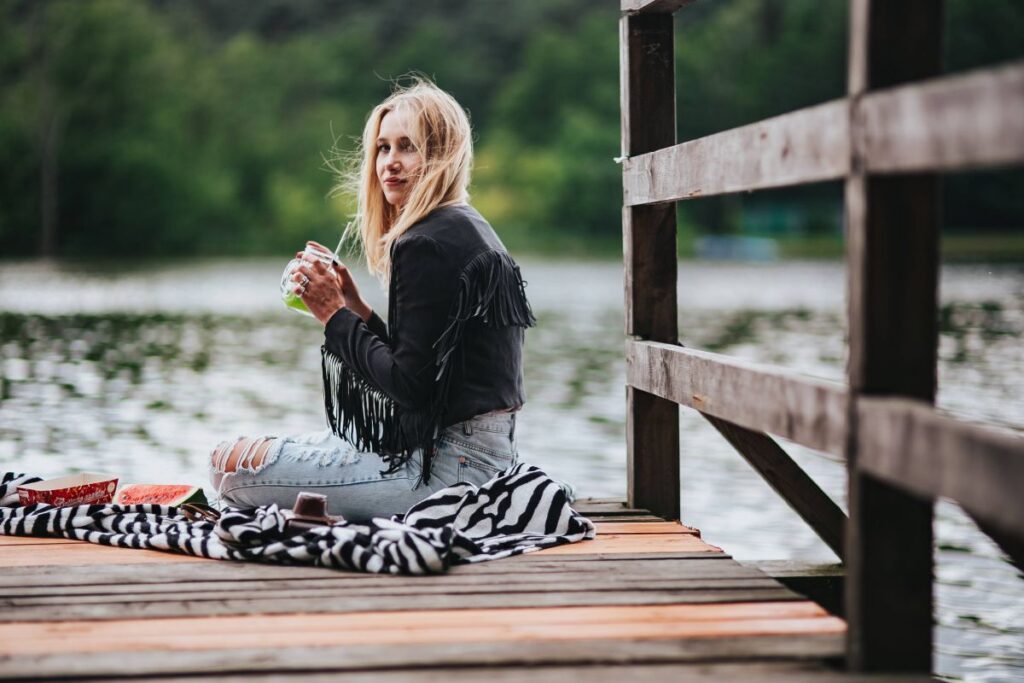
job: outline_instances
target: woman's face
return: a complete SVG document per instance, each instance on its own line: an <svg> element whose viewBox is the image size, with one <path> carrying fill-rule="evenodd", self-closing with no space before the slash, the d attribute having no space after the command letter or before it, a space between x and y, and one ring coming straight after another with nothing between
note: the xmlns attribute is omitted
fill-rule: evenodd
<svg viewBox="0 0 1024 683"><path fill-rule="evenodd" d="M387 202L397 207L401 207L407 199L412 185L422 162L420 152L414 147L410 135L412 124L409 116L403 110L392 110L384 115L381 121L379 137L376 143L376 172Z"/></svg>

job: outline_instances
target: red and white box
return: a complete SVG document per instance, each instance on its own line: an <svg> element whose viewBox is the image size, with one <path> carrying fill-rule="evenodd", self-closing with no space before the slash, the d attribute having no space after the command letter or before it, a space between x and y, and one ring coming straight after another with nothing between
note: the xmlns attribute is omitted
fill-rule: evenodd
<svg viewBox="0 0 1024 683"><path fill-rule="evenodd" d="M77 474L18 486L19 499L22 505L41 503L57 506L70 506L84 504L104 504L112 502L119 478L113 475L97 473L80 473Z"/></svg>

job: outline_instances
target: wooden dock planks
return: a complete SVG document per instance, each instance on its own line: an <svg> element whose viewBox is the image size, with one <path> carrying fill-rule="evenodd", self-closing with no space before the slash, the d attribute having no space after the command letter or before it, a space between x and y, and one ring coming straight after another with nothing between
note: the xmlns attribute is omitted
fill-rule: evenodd
<svg viewBox="0 0 1024 683"><path fill-rule="evenodd" d="M562 666L549 672L570 681L597 663L640 666L673 663L673 679L691 662L750 662L751 679L763 660L784 660L786 674L821 672L821 660L841 656L845 622L702 540L698 530L602 500L580 508L599 524L597 539L496 561L457 566L441 577L379 576L314 568L213 561L160 552L119 549L57 539L0 538L0 680L72 675L195 676L209 680L244 671L246 677L348 672L353 681L367 672L417 673L417 680L437 680L476 665L510 680L539 680L520 666Z"/></svg>

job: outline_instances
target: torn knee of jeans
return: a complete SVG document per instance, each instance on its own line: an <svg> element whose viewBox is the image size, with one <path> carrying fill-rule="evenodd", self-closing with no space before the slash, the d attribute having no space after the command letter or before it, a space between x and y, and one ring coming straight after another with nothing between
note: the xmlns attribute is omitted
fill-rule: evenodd
<svg viewBox="0 0 1024 683"><path fill-rule="evenodd" d="M243 471L255 474L274 462L278 453L270 450L277 438L267 436L255 438L241 438L232 443L224 442L215 449L211 457L214 471L220 473L227 473Z"/></svg>

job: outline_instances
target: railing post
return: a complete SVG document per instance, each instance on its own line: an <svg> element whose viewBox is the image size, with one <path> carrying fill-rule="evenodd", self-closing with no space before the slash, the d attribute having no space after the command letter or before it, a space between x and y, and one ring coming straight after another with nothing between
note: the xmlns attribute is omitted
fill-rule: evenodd
<svg viewBox="0 0 1024 683"><path fill-rule="evenodd" d="M936 302L938 258L938 179L935 173L877 176L866 173L859 151L862 130L857 102L866 92L936 75L941 69L942 0L851 0L849 79L852 168L845 187L848 282L850 414L847 445L849 520L846 560L847 663L849 669L930 672L932 651L933 501L911 495L864 472L858 466L857 397L867 395L902 395L933 402L936 382Z"/></svg>
<svg viewBox="0 0 1024 683"><path fill-rule="evenodd" d="M676 144L673 17L670 13L627 14L620 18L620 83L622 126L622 155L631 156ZM678 343L677 314L676 212L674 202L664 204L623 208L623 221L626 334L661 342ZM679 405L627 385L627 458L628 500L632 507L644 508L667 519L679 519Z"/></svg>

